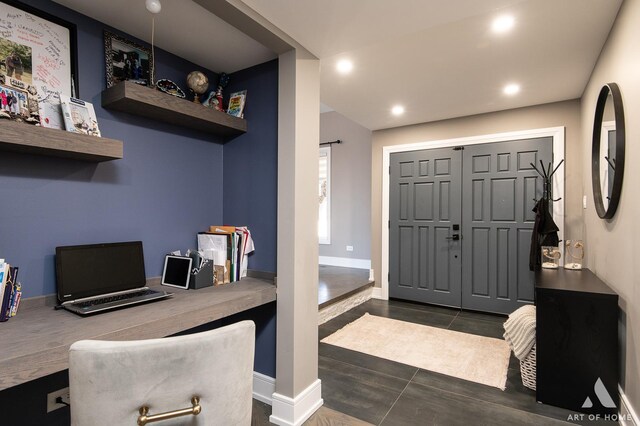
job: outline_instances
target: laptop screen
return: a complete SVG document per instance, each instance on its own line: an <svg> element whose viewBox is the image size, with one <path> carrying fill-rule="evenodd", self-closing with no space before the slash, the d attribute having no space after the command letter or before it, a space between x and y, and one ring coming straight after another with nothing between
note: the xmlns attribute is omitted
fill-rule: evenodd
<svg viewBox="0 0 640 426"><path fill-rule="evenodd" d="M142 241L56 247L56 274L58 297L60 302L120 291L144 287L146 283Z"/></svg>

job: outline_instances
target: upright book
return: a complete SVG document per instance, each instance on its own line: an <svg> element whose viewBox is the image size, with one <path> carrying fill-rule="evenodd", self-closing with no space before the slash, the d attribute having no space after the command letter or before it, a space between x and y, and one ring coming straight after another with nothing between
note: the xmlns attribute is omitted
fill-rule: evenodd
<svg viewBox="0 0 640 426"><path fill-rule="evenodd" d="M63 95L60 95L61 106L66 130L71 132L97 136L101 136L99 129L95 111L91 103Z"/></svg>
<svg viewBox="0 0 640 426"><path fill-rule="evenodd" d="M10 314L10 304L13 291L13 286L10 277L10 266L7 262L3 264L2 279L2 283L0 287L0 294L1 298L0 307L0 323L8 320L10 315L6 315L8 310Z"/></svg>

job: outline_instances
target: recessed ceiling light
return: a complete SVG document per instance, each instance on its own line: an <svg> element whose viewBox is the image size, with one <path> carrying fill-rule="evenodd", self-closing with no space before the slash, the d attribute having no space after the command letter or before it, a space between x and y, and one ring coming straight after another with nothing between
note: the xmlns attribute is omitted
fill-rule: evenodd
<svg viewBox="0 0 640 426"><path fill-rule="evenodd" d="M504 33L508 31L514 27L515 21L514 17L510 15L503 15L498 17L493 21L492 26L492 30L496 33Z"/></svg>
<svg viewBox="0 0 640 426"><path fill-rule="evenodd" d="M353 62L347 59L343 59L339 61L338 61L336 65L336 68L339 73L343 74L347 74L351 72L353 68Z"/></svg>
<svg viewBox="0 0 640 426"><path fill-rule="evenodd" d="M516 94L519 93L520 89L520 87L518 84L512 83L513 84L509 84L504 87L503 91L506 95L510 95L511 96Z"/></svg>
<svg viewBox="0 0 640 426"><path fill-rule="evenodd" d="M392 107L391 112L393 115L397 116L401 115L405 112L405 108L404 107L400 105L397 105Z"/></svg>

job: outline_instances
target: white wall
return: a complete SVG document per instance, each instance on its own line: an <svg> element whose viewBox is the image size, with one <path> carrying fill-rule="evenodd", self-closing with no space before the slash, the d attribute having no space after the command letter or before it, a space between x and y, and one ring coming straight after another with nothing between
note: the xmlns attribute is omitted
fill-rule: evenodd
<svg viewBox="0 0 640 426"><path fill-rule="evenodd" d="M589 204L585 214L586 257L589 268L619 293L621 306L620 329L622 358L621 369L621 386L636 412L640 410L640 200L638 194L638 184L640 180L640 169L637 165L640 160L640 51L638 45L640 38L640 0L626 0L621 7L616 21L590 79L581 101L581 118L583 153L583 182L585 194L589 194ZM620 204L614 220L606 221L599 219L593 206L591 191L591 155L590 144L596 100L602 84L616 82L621 89L626 120L626 148L625 171Z"/></svg>
<svg viewBox="0 0 640 426"><path fill-rule="evenodd" d="M359 259L370 259L371 237L371 217L369 207L371 203L371 145L372 131L350 120L336 112L320 113L320 142L334 141L340 139L344 143L332 145L331 170L331 244L321 244L319 248L319 256L324 256ZM353 252L346 251L346 246L353 246Z"/></svg>

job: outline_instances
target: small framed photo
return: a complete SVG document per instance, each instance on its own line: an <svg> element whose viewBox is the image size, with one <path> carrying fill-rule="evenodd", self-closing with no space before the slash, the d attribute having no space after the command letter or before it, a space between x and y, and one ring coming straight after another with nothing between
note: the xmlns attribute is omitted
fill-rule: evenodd
<svg viewBox="0 0 640 426"><path fill-rule="evenodd" d="M243 111L245 104L247 90L243 90L243 91L232 93L230 97L227 112L228 114L236 117L243 118Z"/></svg>
<svg viewBox="0 0 640 426"><path fill-rule="evenodd" d="M139 44L116 35L105 30L104 35L106 73L106 82L107 88L111 87L120 82L128 80L143 85L150 86L152 82L154 73L152 53L150 49Z"/></svg>
<svg viewBox="0 0 640 426"><path fill-rule="evenodd" d="M0 83L0 113L3 117L15 120L26 120L31 117L30 110L30 102L36 102L36 116L37 114L37 100L35 99L31 100L30 94L25 90L6 84ZM4 81L0 78L0 82Z"/></svg>

